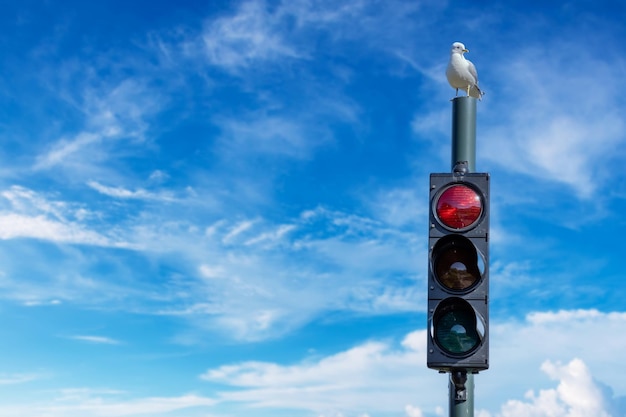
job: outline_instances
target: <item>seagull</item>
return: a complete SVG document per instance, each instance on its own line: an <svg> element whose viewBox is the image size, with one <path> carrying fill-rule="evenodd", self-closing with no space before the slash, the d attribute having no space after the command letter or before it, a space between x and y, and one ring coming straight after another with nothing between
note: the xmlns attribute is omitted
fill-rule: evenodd
<svg viewBox="0 0 626 417"><path fill-rule="evenodd" d="M447 79L452 87L456 89L456 96L458 96L458 90L462 89L466 91L467 95L480 99L484 93L478 88L478 78L476 69L472 62L464 58L464 53L469 52L463 43L455 42L452 46L450 54L450 58L446 72Z"/></svg>

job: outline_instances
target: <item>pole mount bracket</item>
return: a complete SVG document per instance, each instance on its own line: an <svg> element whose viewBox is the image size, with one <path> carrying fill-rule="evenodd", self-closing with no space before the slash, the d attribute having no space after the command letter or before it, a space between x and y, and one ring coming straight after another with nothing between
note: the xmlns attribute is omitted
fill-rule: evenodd
<svg viewBox="0 0 626 417"><path fill-rule="evenodd" d="M453 168L453 172L454 174L462 176L469 172L468 165L468 161L457 161L454 166Z"/></svg>
<svg viewBox="0 0 626 417"><path fill-rule="evenodd" d="M451 380L454 385L455 398L454 398L456 402L463 402L467 400L467 390L465 384L467 380L467 372L464 370L452 370L451 373Z"/></svg>

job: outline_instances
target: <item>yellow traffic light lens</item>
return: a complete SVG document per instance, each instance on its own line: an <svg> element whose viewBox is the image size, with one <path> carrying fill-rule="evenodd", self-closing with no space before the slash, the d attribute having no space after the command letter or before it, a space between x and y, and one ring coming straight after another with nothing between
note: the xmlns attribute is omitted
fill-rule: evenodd
<svg viewBox="0 0 626 417"><path fill-rule="evenodd" d="M436 202L435 210L438 218L443 225L451 229L460 230L469 228L477 222L482 214L483 208L481 197L477 191L470 187L465 185L452 185L444 190L439 196Z"/></svg>
<svg viewBox="0 0 626 417"><path fill-rule="evenodd" d="M473 244L466 238L460 235L449 235L439 240L433 249L432 255L433 269L436 278L441 285L450 290L457 291L465 291L470 289L477 285L481 278L483 272L480 270L479 257L477 251Z"/></svg>
<svg viewBox="0 0 626 417"><path fill-rule="evenodd" d="M438 346L448 354L461 356L470 354L479 346L484 336L484 327L479 326L480 322L475 311L465 300L458 298L451 298L444 301L435 311L433 326L434 339Z"/></svg>

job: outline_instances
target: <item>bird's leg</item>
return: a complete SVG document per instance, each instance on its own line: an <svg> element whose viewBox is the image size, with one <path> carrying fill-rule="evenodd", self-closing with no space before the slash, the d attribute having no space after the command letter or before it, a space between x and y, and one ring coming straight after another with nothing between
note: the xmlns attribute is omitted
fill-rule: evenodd
<svg viewBox="0 0 626 417"><path fill-rule="evenodd" d="M458 88L456 88L455 98L456 97L458 96Z"/></svg>
<svg viewBox="0 0 626 417"><path fill-rule="evenodd" d="M466 92L467 90L467 96L471 95L470 94L470 91L471 85L468 84L467 88Z"/></svg>

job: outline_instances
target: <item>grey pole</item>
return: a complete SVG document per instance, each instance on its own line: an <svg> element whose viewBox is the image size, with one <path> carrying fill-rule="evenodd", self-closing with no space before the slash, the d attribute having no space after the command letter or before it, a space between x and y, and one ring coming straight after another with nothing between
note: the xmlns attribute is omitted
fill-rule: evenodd
<svg viewBox="0 0 626 417"><path fill-rule="evenodd" d="M476 105L477 99L469 96L455 97L452 101L452 145L451 164L453 173L456 169L464 169L468 172L475 172L476 148ZM452 371L449 377L449 417L474 417L474 381L473 374L465 371Z"/></svg>
<svg viewBox="0 0 626 417"><path fill-rule="evenodd" d="M476 138L476 105L477 99L469 96L457 97L452 100L452 155L451 164L453 169L458 162L467 162L467 168L468 172L475 172Z"/></svg>

